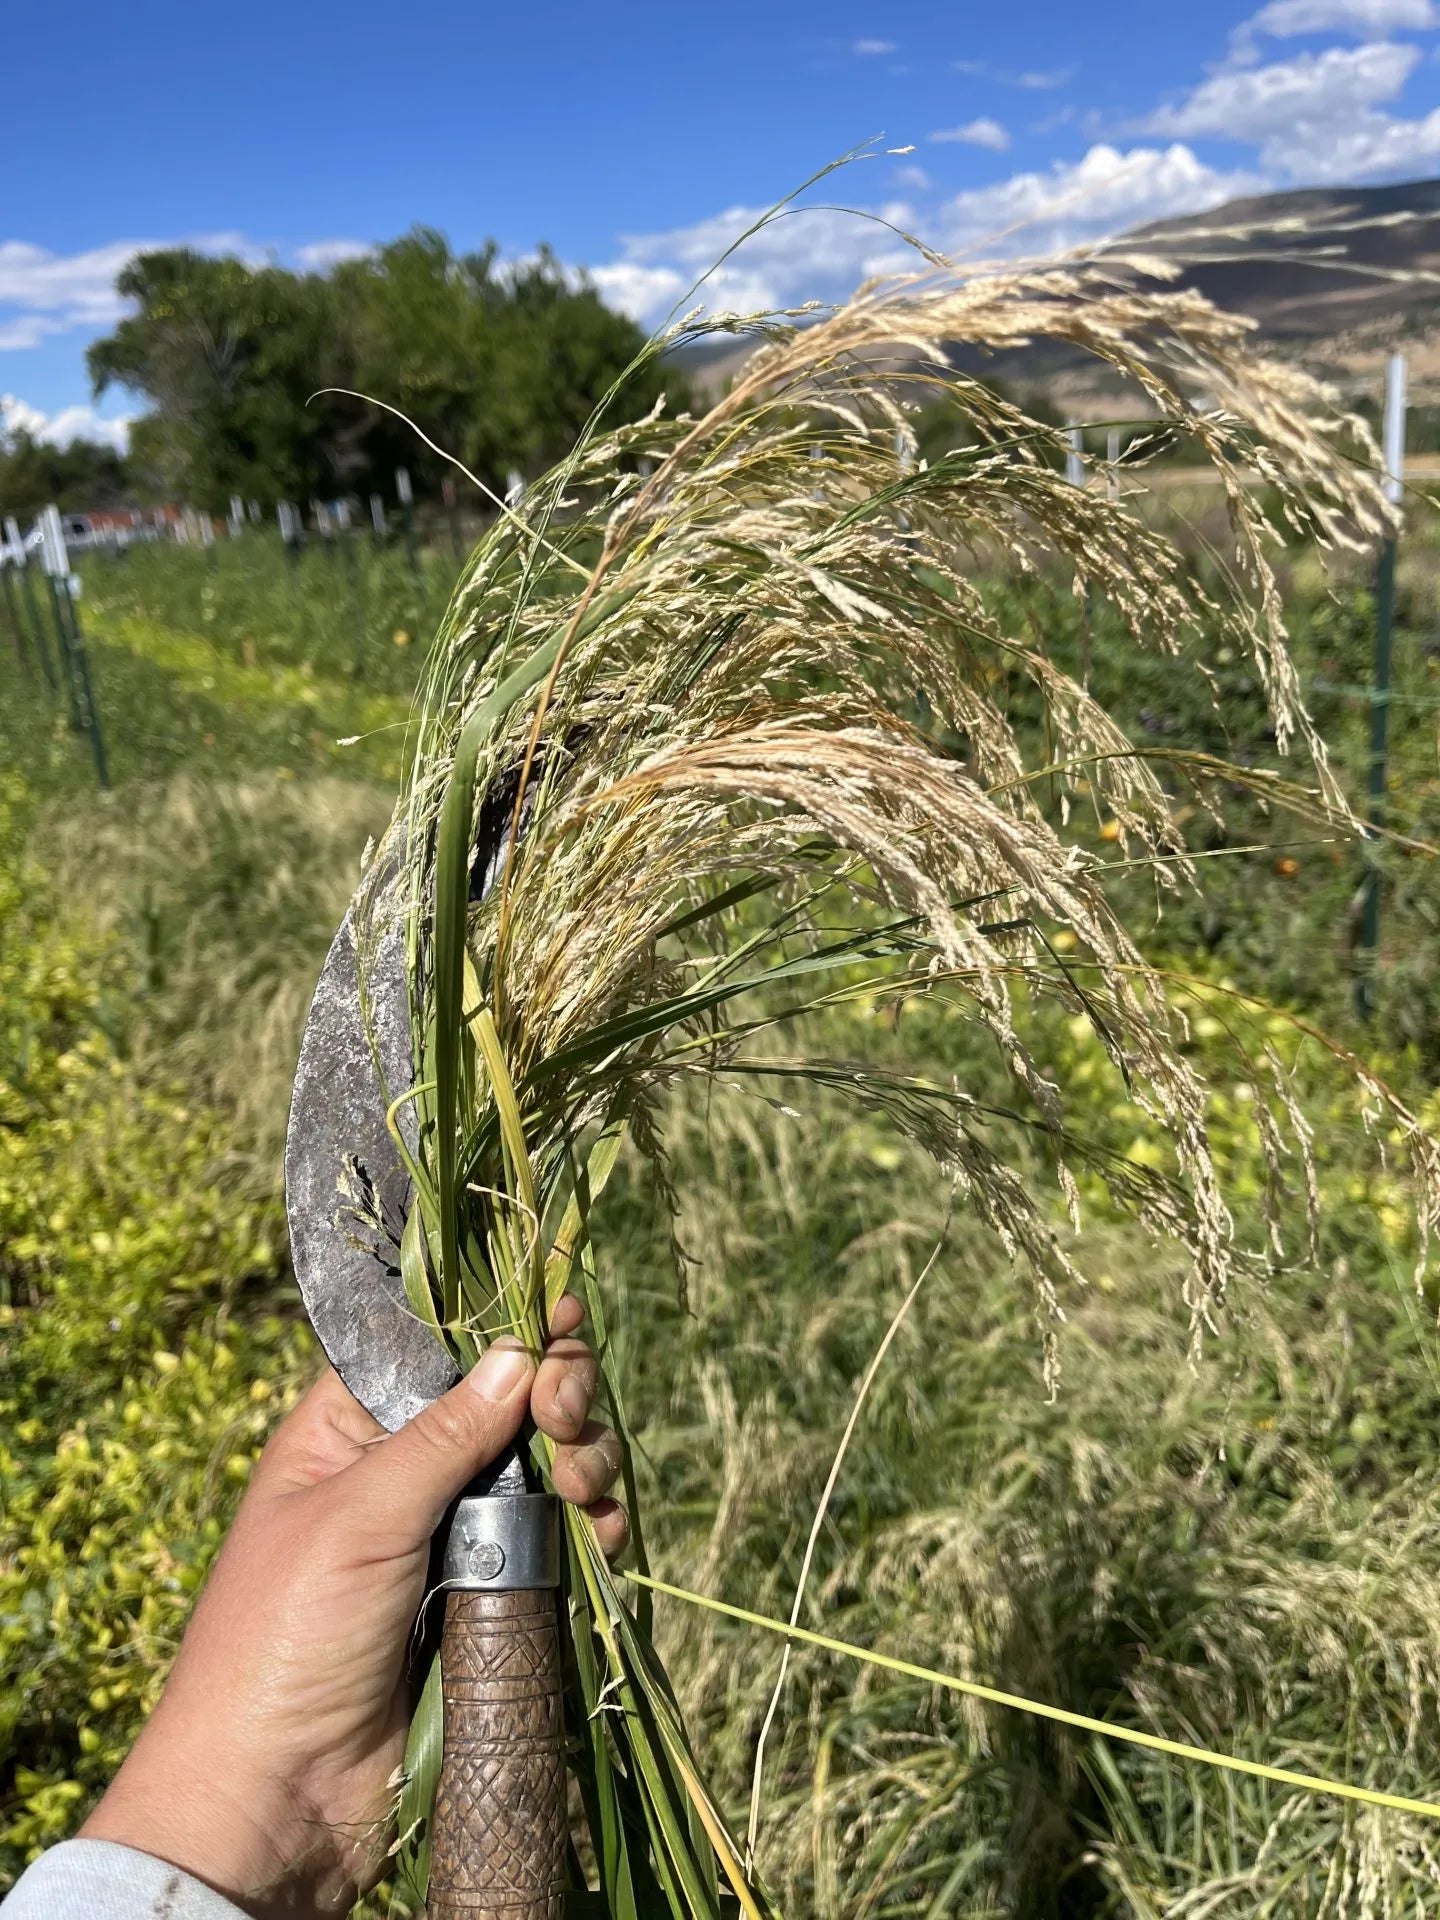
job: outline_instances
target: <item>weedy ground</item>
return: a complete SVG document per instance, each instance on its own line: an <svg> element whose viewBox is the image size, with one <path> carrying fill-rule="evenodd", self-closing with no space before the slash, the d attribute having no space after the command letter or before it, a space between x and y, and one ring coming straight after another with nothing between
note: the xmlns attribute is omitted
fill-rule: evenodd
<svg viewBox="0 0 1440 1920"><path fill-rule="evenodd" d="M1440 1399L1434 1299L1415 1296L1400 1191L1370 1164L1353 1089L1317 1051L1305 1054L1330 1220L1317 1264L1243 1293L1193 1369L1163 1258L1093 1197L1079 1261L1092 1283L1060 1334L1061 1393L1048 1404L1036 1331L1004 1260L886 1126L806 1098L806 1116L723 1088L669 1116L679 1241L649 1174L626 1160L607 1194L602 1258L661 1572L764 1613L788 1612L812 1514L861 1376L903 1294L944 1242L864 1409L819 1541L803 1620L848 1639L1134 1725L1430 1797L1440 1773L1440 1502L1433 1465ZM264 1432L316 1363L285 1269L277 1144L305 999L365 844L388 810L422 626L397 563L344 620L325 555L297 575L258 540L214 559L173 551L88 570L83 608L117 782L107 802L37 675L5 665L0 1001L0 1511L0 1832L8 1871L75 1824L150 1700ZM1433 1904L1440 1836L1397 1816L1349 1810L1072 1737L817 1653L792 1659L759 1805L758 1859L788 1913L826 1915L1420 1914ZM1440 1052L1434 883L1420 860L1389 854L1378 1016L1364 1029L1351 1016L1355 850L1257 814L1206 862L1207 902L1166 906L1145 935L1147 953L1191 979L1192 1047L1229 1171L1259 1213L1262 1156L1245 1098L1223 1066L1232 989L1264 993L1339 1034L1421 1105ZM663 1648L722 1799L743 1827L755 1746L780 1656L771 1638L662 1603ZM1256 688L1218 656L1219 713L1189 663L1123 667L1062 587L1037 583L1031 616L1070 621L1102 694L1137 732L1272 763ZM1327 591L1302 551L1286 584L1311 701L1350 791L1363 783L1372 605L1361 573ZM1399 824L1436 839L1440 570L1423 525L1404 548L1394 745ZM834 1015L833 1052L991 1072L938 1006L879 1001ZM1141 1162L1158 1149L1086 1028L1039 1010L1092 1128Z"/></svg>

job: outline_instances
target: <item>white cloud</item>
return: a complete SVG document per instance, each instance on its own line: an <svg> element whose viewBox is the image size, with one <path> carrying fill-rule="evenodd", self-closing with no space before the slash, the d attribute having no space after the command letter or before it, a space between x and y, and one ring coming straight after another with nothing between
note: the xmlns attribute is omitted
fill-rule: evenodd
<svg viewBox="0 0 1440 1920"><path fill-rule="evenodd" d="M636 320L653 323L664 314L689 284L689 277L672 267L646 265L632 258L591 269L589 277L606 303Z"/></svg>
<svg viewBox="0 0 1440 1920"><path fill-rule="evenodd" d="M1423 55L1417 45L1378 41L1351 48L1334 47L1255 67L1229 67L1213 74L1179 102L1159 109L1142 124L1142 131L1185 137L1219 137L1258 147L1261 169L1272 181L1286 180L1309 185L1340 184L1428 169L1440 155L1440 109L1420 119L1408 119L1380 110L1399 96ZM1303 0L1305 5L1338 4L1338 0ZM1277 4L1301 6L1302 0L1276 0Z"/></svg>
<svg viewBox="0 0 1440 1920"><path fill-rule="evenodd" d="M1335 47L1255 68L1226 70L1212 75L1177 104L1156 110L1142 125L1142 131L1177 137L1211 136L1258 144L1291 136L1297 126L1322 122L1332 127L1397 96L1422 55L1416 46L1380 42L1349 49Z"/></svg>
<svg viewBox="0 0 1440 1920"><path fill-rule="evenodd" d="M123 453L127 447L133 415L103 420L90 406L74 405L50 415L11 394L0 394L0 438L21 430L34 439L59 446L66 445L77 439L108 445Z"/></svg>
<svg viewBox="0 0 1440 1920"><path fill-rule="evenodd" d="M1345 33L1363 40L1379 40L1396 31L1427 31L1440 25L1440 15L1433 0L1272 0L1234 30L1231 39L1232 58L1249 61L1257 57L1254 43L1261 37L1286 38L1335 32Z"/></svg>
<svg viewBox="0 0 1440 1920"><path fill-rule="evenodd" d="M138 243L121 242L67 256L21 241L0 241L0 307L16 307L29 312L66 316L64 324L111 324L123 309L114 292L114 279L138 249Z"/></svg>
<svg viewBox="0 0 1440 1920"><path fill-rule="evenodd" d="M1346 125L1311 124L1296 129L1292 137L1267 147L1267 154L1298 182L1313 185L1344 185L1384 177L1401 178L1432 170L1440 156L1440 108L1420 119L1410 120L1382 114L1365 114Z"/></svg>
<svg viewBox="0 0 1440 1920"><path fill-rule="evenodd" d="M898 49L896 43L881 39L863 38L852 43L852 52L858 56L883 56L895 53Z"/></svg>
<svg viewBox="0 0 1440 1920"><path fill-rule="evenodd" d="M894 178L897 184L915 191L926 191L933 185L931 177L923 167L913 164L906 164L895 169Z"/></svg>
<svg viewBox="0 0 1440 1920"><path fill-rule="evenodd" d="M704 302L709 310L750 311L846 297L866 277L906 270L918 263L915 254L877 221L825 208L776 220L749 240L689 299L691 286L759 215L760 210L738 207L685 228L624 238L620 259L590 270L601 296L645 325L658 325L675 305ZM1142 147L1126 153L1105 145L1093 146L1081 159L957 194L927 216L900 202L872 210L897 227L917 232L950 253L1034 253L1106 236L1142 222L1198 211L1265 185L1254 174L1210 168L1179 143L1164 148Z"/></svg>
<svg viewBox="0 0 1440 1920"><path fill-rule="evenodd" d="M945 205L934 228L925 230L947 252L1041 252L1072 247L1151 221L1202 210L1263 187L1265 181L1248 172L1215 170L1202 162L1187 145L1175 143L1163 148L1139 147L1125 153L1108 144L1093 145L1077 163L1056 163L1050 170L1021 173L999 183L961 192Z"/></svg>
<svg viewBox="0 0 1440 1920"><path fill-rule="evenodd" d="M209 254L237 254L255 264L265 256L242 233L222 232L194 236L182 241L115 241L100 247L66 255L20 240L0 241L0 349L35 347L44 339L80 327L96 329L112 326L122 317L126 307L113 288L116 277L135 254L160 246L183 244Z"/></svg>
<svg viewBox="0 0 1440 1920"><path fill-rule="evenodd" d="M677 303L706 305L707 310L745 313L817 299L843 298L864 278L901 269L915 257L893 233L875 221L835 209L801 210L771 222L750 238L690 296L696 282L765 210L759 208L734 207L692 225L659 233L622 236L620 259L590 268L590 278L605 299L647 326L659 324ZM897 201L874 211L901 228L917 219L911 206Z"/></svg>
<svg viewBox="0 0 1440 1920"><path fill-rule="evenodd" d="M294 259L302 269L312 272L323 272L338 264L367 256L374 251L372 244L354 239L337 237L313 242L297 247L294 251Z"/></svg>
<svg viewBox="0 0 1440 1920"><path fill-rule="evenodd" d="M1069 67L1046 70L1031 70L1019 71L996 67L987 61L975 60L956 60L951 63L952 69L968 76L986 79L996 84L1030 90L1047 90L1064 86L1073 78L1074 69Z"/></svg>
<svg viewBox="0 0 1440 1920"><path fill-rule="evenodd" d="M242 234L226 232L196 236L182 242L146 241L118 241L74 254L61 255L23 241L0 241L0 305L13 305L34 310L84 313L108 324L120 311L113 284L117 275L137 253L160 246L182 244L207 253L237 253L253 259L261 256Z"/></svg>
<svg viewBox="0 0 1440 1920"><path fill-rule="evenodd" d="M0 319L0 351L29 349L39 345L46 338L66 330L69 322L37 314L26 314L8 319Z"/></svg>
<svg viewBox="0 0 1440 1920"><path fill-rule="evenodd" d="M929 140L938 143L965 143L997 152L1007 151L1012 142L1008 132L997 120L982 116L960 126L930 133Z"/></svg>
<svg viewBox="0 0 1440 1920"><path fill-rule="evenodd" d="M0 241L0 351L25 350L73 329L106 330L123 317L126 303L115 293L115 278L138 253L165 247L185 246L208 255L231 255L259 267L272 255L241 231L219 231L173 239L120 240L66 255L20 240ZM324 271L341 261L362 256L372 250L368 243L337 236L297 246L292 253L297 264L308 271Z"/></svg>

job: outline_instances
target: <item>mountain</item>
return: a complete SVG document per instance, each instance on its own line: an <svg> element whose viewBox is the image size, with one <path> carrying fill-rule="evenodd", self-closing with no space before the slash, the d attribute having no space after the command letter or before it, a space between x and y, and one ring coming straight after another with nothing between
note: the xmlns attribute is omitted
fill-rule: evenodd
<svg viewBox="0 0 1440 1920"><path fill-rule="evenodd" d="M1221 306L1253 317L1269 350L1298 359L1357 398L1377 398L1386 354L1400 346L1407 352L1412 396L1422 402L1440 401L1440 179L1377 187L1306 189L1236 200L1201 214L1135 228L1112 243L1116 251L1153 253L1182 267L1178 285L1194 287ZM1081 413L1125 404L1108 367L1055 342L993 355L957 343L949 356L957 367L998 379L1019 392L1042 393L1058 406ZM749 357L750 345L738 341L718 347L689 368L702 392L718 393Z"/></svg>
<svg viewBox="0 0 1440 1920"><path fill-rule="evenodd" d="M1269 352L1295 360L1339 386L1353 402L1378 402L1385 357L1399 347L1407 353L1411 398L1425 404L1440 398L1440 180L1431 179L1380 187L1307 189L1235 200L1201 214L1154 223L1130 231L1111 243L1115 252L1156 255L1181 267L1177 286L1194 288L1223 308L1252 317ZM1123 403L1113 375L1102 364L1068 350L1044 348L1039 353L996 356L983 363L990 374L1021 391L1042 392L1056 405L1078 413ZM956 363L977 370L979 359L961 348Z"/></svg>
<svg viewBox="0 0 1440 1920"><path fill-rule="evenodd" d="M1132 231L1120 244L1186 262L1183 280L1223 307L1255 317L1268 339L1298 346L1378 329L1395 335L1440 325L1440 179L1380 187L1299 190L1233 201L1202 215L1152 224Z"/></svg>

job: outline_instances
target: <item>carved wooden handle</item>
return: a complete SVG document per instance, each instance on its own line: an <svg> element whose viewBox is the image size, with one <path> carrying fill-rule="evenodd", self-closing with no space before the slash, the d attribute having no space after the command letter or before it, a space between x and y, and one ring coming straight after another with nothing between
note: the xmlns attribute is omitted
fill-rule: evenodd
<svg viewBox="0 0 1440 1920"><path fill-rule="evenodd" d="M561 1920L568 1834L556 1593L552 1590L452 1592L448 1595L441 1652L444 1710L443 1757L436 1802L427 1916L432 1920Z"/></svg>

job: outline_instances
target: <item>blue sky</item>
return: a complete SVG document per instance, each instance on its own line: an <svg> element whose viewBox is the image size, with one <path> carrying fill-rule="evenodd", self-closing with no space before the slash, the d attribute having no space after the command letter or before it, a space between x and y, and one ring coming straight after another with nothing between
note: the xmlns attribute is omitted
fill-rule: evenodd
<svg viewBox="0 0 1440 1920"><path fill-rule="evenodd" d="M1440 173L1440 0L1272 0L1260 7L1111 0L1089 10L1056 0L959 6L794 1L673 9L564 0L526 5L251 0L246 7L55 0L7 26L0 99L0 418L51 436L123 437L126 395L91 406L83 348L118 317L113 274L136 247L178 241L314 266L423 221L467 247L493 236L513 255L547 240L565 261L590 270L605 297L649 324L660 319L746 220L833 157L878 134L880 153L827 184L825 198L881 214L951 251L1035 250L1273 187L1410 178ZM886 230L875 223L819 211L769 230L708 289L711 305L739 308L841 296L868 272L901 264Z"/></svg>

